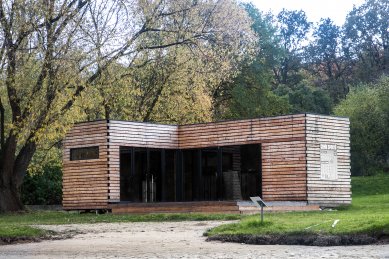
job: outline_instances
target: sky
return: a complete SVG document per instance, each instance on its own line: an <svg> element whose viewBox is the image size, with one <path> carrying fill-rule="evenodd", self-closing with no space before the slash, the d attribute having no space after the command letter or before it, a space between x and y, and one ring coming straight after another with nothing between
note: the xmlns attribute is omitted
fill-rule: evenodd
<svg viewBox="0 0 389 259"><path fill-rule="evenodd" d="M290 10L304 10L307 16L309 21L314 22L319 22L321 18L325 18L330 17L334 22L334 23L340 26L344 23L346 16L352 9L354 5L358 6L362 4L365 0L248 0L245 2L252 2L262 11L266 12L271 10L273 14L277 14L284 8Z"/></svg>

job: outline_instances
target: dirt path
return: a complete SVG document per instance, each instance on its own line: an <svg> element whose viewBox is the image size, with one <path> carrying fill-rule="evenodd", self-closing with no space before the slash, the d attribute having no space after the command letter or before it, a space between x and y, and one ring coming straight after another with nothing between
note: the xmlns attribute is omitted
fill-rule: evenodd
<svg viewBox="0 0 389 259"><path fill-rule="evenodd" d="M224 222L165 222L163 223L123 223L89 224L50 226L39 226L46 229L63 232L74 231L78 233L73 238L64 240L51 240L33 243L0 246L0 258L80 258L203 258L323 258L389 258L389 245L356 246L346 247L315 247L293 246L257 246L232 243L206 242L202 234L207 229L223 223Z"/></svg>

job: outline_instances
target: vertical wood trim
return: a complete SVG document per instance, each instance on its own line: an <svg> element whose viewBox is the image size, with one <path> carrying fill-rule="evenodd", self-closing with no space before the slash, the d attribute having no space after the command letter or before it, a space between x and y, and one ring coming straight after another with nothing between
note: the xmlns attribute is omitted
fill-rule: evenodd
<svg viewBox="0 0 389 259"><path fill-rule="evenodd" d="M109 186L109 194L108 201L111 203L120 202L120 146L112 142L112 136L111 138L112 131L111 120L107 120L107 141L108 149L107 162L109 166L109 172L108 176Z"/></svg>
<svg viewBox="0 0 389 259"><path fill-rule="evenodd" d="M109 133L109 121L108 119L106 125L107 131L107 135L106 133L107 141L107 149L106 154L107 158L107 174L108 184L107 182L108 190L108 194L107 192L108 198L107 196L108 201L111 200L111 195L110 197L111 191L111 186L110 179L111 181L110 173L111 175L110 166L110 149L109 140L110 142ZM120 191L119 193L119 200L120 198ZM120 160L120 156L119 154L119 158ZM119 182L119 186L120 188L120 184ZM120 177L120 174L119 175Z"/></svg>
<svg viewBox="0 0 389 259"><path fill-rule="evenodd" d="M305 134L304 140L305 146L305 168L306 172L305 179L305 194L307 201L308 199L308 160L307 153L308 149L307 134L307 122L308 120L306 112L305 115L305 125L304 123L305 130L304 128Z"/></svg>

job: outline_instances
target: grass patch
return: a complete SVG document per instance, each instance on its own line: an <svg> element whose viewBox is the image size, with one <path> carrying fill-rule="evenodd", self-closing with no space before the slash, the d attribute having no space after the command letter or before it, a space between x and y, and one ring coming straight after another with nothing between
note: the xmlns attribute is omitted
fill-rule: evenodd
<svg viewBox="0 0 389 259"><path fill-rule="evenodd" d="M370 235L389 235L389 176L379 175L381 176L361 177L352 177L352 189L353 195L352 206L344 207L331 211L299 212L277 213L271 213L265 214L265 219L264 224L261 224L260 217L256 215L243 218L239 223L223 225L212 229L206 233L208 236L223 235L308 235L316 234L325 235L334 235L338 236L345 235L365 234ZM335 227L331 227L335 220L339 220Z"/></svg>
<svg viewBox="0 0 389 259"><path fill-rule="evenodd" d="M24 237L31 237L44 236L46 233L46 231L28 226L10 225L6 225L0 224L0 237L3 238Z"/></svg>
<svg viewBox="0 0 389 259"><path fill-rule="evenodd" d="M240 219L240 215L236 214L215 214L211 215L201 214L156 214L134 215L115 215L110 213L104 214L86 213L80 214L77 212L51 211L38 211L40 212L35 212L0 214L0 227L4 225L39 225L37 224L46 225L73 224L96 223L134 222L153 222L176 221L193 221L216 220L233 220ZM0 235L1 237L1 230Z"/></svg>
<svg viewBox="0 0 389 259"><path fill-rule="evenodd" d="M157 214L135 215L124 215L102 214L87 213L81 214L77 212L53 211L41 211L37 212L13 213L0 214L0 240L15 237L38 237L36 238L44 237L49 233L43 230L31 227L31 225L52 225L69 224L102 223L129 222L153 222L176 221L193 221L216 220L233 220L240 219L241 215L229 214L213 214L209 215L203 214Z"/></svg>
<svg viewBox="0 0 389 259"><path fill-rule="evenodd" d="M18 213L0 214L0 240L6 238L29 237L45 237L49 232L31 227L31 225L93 223L136 222L190 221L217 220L234 220L241 219L240 223L227 224L209 230L206 234L211 237L219 235L302 235L323 234L327 235L364 234L374 235L383 234L389 235L389 176L382 175L369 177L352 177L353 202L351 206L340 208L334 211L300 212L278 213L266 213L265 221L262 225L258 215L241 217L240 215L196 214L161 214L131 215L95 214L91 213L81 214L74 212L49 211ZM335 220L340 220L333 229L332 225Z"/></svg>

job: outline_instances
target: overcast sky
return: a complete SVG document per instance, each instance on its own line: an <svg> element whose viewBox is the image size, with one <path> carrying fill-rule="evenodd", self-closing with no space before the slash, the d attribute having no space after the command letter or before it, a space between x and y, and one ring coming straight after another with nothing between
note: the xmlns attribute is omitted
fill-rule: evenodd
<svg viewBox="0 0 389 259"><path fill-rule="evenodd" d="M318 22L322 18L331 18L336 24L340 26L344 23L347 13L353 9L353 5L360 6L365 0L247 0L244 2L252 2L262 11L266 12L270 10L275 14L276 14L284 8L290 10L304 10L307 16L309 21L314 22Z"/></svg>

